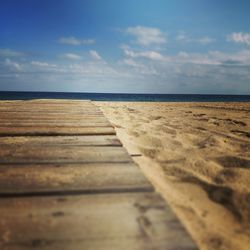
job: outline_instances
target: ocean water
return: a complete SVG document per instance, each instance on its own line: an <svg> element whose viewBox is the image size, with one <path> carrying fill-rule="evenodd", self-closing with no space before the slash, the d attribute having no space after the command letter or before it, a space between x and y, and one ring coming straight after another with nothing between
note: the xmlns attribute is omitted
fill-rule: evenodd
<svg viewBox="0 0 250 250"><path fill-rule="evenodd" d="M86 99L96 101L135 101L158 102L250 102L250 95L220 95L186 94L125 94L103 93L80 93L58 92L28 92L0 91L0 100L25 100L46 98L47 99Z"/></svg>

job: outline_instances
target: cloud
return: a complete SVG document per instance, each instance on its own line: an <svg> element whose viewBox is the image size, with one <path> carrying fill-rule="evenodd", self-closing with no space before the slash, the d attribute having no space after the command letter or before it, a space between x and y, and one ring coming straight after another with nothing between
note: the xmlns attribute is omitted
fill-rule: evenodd
<svg viewBox="0 0 250 250"><path fill-rule="evenodd" d="M56 67L56 65L54 64L50 64L46 62L34 61L33 62L32 60L31 65L41 67Z"/></svg>
<svg viewBox="0 0 250 250"><path fill-rule="evenodd" d="M13 83L25 86L33 86L35 89L40 87L57 89L61 87L65 91L88 91L127 92L190 93L250 93L250 88L249 84L250 76L250 49L241 50L233 53L228 53L217 51L213 51L202 53L191 53L184 51L175 54L164 52L159 53L153 50L133 49L127 45L123 45L124 57L115 63L109 63L102 60L83 60L62 60L57 64L53 64L49 62L36 60L30 61L19 59L0 59L0 81L11 87Z"/></svg>
<svg viewBox="0 0 250 250"><path fill-rule="evenodd" d="M5 65L11 70L17 71L21 71L22 70L22 66L18 63L11 60L7 58L5 61Z"/></svg>
<svg viewBox="0 0 250 250"><path fill-rule="evenodd" d="M98 51L92 50L89 51L91 57L93 58L91 59L98 60L102 60L102 57L96 52Z"/></svg>
<svg viewBox="0 0 250 250"><path fill-rule="evenodd" d="M57 41L62 44L75 45L73 46L82 45L90 45L95 43L95 40L93 39L79 39L72 36L68 37L62 37Z"/></svg>
<svg viewBox="0 0 250 250"><path fill-rule="evenodd" d="M81 60L82 58L82 57L76 54L70 53L66 53L59 56L64 59L75 60Z"/></svg>
<svg viewBox="0 0 250 250"><path fill-rule="evenodd" d="M229 35L228 34L227 40L230 41L237 43L241 43L243 44L250 45L250 33L244 33L240 32L236 33L237 32L233 33Z"/></svg>
<svg viewBox="0 0 250 250"><path fill-rule="evenodd" d="M20 57L24 55L22 52L14 51L16 50L6 49L0 49L0 56L5 57Z"/></svg>
<svg viewBox="0 0 250 250"><path fill-rule="evenodd" d="M125 60L124 58L122 62L127 65L134 67L141 67L142 65L138 63L133 59L129 58L125 58Z"/></svg>
<svg viewBox="0 0 250 250"><path fill-rule="evenodd" d="M136 43L143 46L148 46L154 44L154 45L157 44L158 45L163 44L167 42L167 40L163 33L160 29L156 28L140 26L135 26L137 27L129 27L126 29L126 33L135 37L136 39Z"/></svg>
<svg viewBox="0 0 250 250"><path fill-rule="evenodd" d="M214 59L212 60L216 60L222 65L230 65L241 66L250 66L250 50L243 50L233 53L224 53L217 51L216 51L209 52L209 55Z"/></svg>
<svg viewBox="0 0 250 250"><path fill-rule="evenodd" d="M212 43L216 41L216 39L208 37L209 36L204 36L206 37L202 37L198 39L194 40L195 41L203 45L206 45Z"/></svg>
<svg viewBox="0 0 250 250"><path fill-rule="evenodd" d="M127 57L136 58L144 58L152 60L164 60L164 56L162 55L158 52L154 51L150 51L136 52L132 50L128 49L124 49L124 53Z"/></svg>
<svg viewBox="0 0 250 250"><path fill-rule="evenodd" d="M177 36L176 39L177 41L187 43L198 43L202 45L206 45L212 43L216 41L217 40L208 36L206 36L198 38L192 38L189 36L184 32L180 32Z"/></svg>
<svg viewBox="0 0 250 250"><path fill-rule="evenodd" d="M182 51L174 55L165 55L161 54L161 60L149 60L143 56L145 52L136 52L132 50L127 46L122 46L126 57L121 62L125 67L127 66L129 72L135 77L142 79L146 82L163 83L162 87L166 84L169 91L184 93L217 93L228 93L240 85L240 89L249 92L250 88L246 85L250 78L250 50L244 50L233 53L225 53L217 51L213 51L204 53L190 53ZM231 84L230 88L227 86Z"/></svg>
<svg viewBox="0 0 250 250"><path fill-rule="evenodd" d="M190 41L189 37L183 32L181 32L177 35L176 40L178 41L182 41L186 42Z"/></svg>

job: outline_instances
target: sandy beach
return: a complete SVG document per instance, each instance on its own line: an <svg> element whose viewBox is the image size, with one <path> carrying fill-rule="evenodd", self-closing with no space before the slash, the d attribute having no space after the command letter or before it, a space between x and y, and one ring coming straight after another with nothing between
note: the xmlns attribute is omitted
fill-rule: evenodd
<svg viewBox="0 0 250 250"><path fill-rule="evenodd" d="M190 233L201 249L212 250L227 250L249 249L250 243L250 103L172 103L96 102L110 121L115 126L118 136L128 151L139 165L147 177L164 197Z"/></svg>

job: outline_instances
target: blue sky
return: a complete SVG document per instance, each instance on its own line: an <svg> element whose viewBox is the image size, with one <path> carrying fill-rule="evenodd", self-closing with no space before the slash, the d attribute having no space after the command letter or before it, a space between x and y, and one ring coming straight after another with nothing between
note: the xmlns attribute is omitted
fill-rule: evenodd
<svg viewBox="0 0 250 250"><path fill-rule="evenodd" d="M228 94L250 94L250 0L144 0L10 0L1 0L0 7L0 90L45 91L98 92L173 93Z"/></svg>

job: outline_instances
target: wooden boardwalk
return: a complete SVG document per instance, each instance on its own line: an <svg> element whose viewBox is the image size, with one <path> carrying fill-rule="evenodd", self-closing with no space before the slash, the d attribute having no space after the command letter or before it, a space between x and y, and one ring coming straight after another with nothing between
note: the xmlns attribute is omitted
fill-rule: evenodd
<svg viewBox="0 0 250 250"><path fill-rule="evenodd" d="M0 101L0 249L15 250L19 249L86 250L167 250L196 249L195 245L183 227L162 198L155 192L153 187L145 178L115 135L115 131L109 122L95 105L89 101L49 100L34 100L30 101Z"/></svg>

